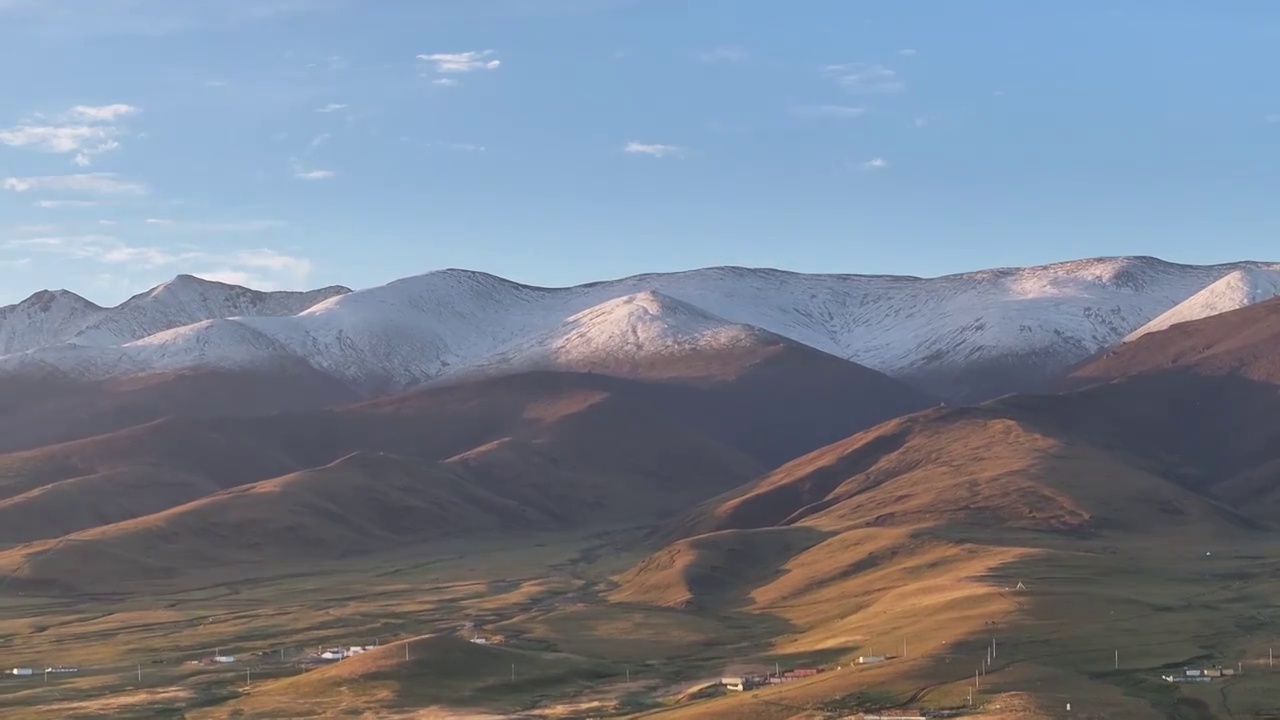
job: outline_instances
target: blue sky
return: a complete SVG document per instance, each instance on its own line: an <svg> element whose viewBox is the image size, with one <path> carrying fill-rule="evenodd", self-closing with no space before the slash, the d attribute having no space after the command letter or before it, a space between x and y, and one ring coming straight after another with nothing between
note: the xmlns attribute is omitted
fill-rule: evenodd
<svg viewBox="0 0 1280 720"><path fill-rule="evenodd" d="M1149 254L1187 263L1280 258L1280 4L1265 0L1128 2L732 0L0 0L0 299L11 303L42 287L66 287L108 304L183 272L272 289L339 283L361 287L448 266L480 269L532 284L561 285L644 272L732 264L816 271L934 275L992 266L1033 264L1093 255Z"/></svg>

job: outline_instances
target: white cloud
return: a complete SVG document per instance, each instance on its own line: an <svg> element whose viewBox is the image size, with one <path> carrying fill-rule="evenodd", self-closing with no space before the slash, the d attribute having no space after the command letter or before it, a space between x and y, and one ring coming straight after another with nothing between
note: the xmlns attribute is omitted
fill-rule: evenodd
<svg viewBox="0 0 1280 720"><path fill-rule="evenodd" d="M126 104L117 103L103 106L89 106L81 105L73 107L68 114L71 118L86 122L113 122L122 117L136 114L142 111L138 107Z"/></svg>
<svg viewBox="0 0 1280 720"><path fill-rule="evenodd" d="M29 267L32 263L32 258L27 257L25 258L21 258L10 260L4 260L0 261L0 267L16 269L19 268Z"/></svg>
<svg viewBox="0 0 1280 720"><path fill-rule="evenodd" d="M701 61L708 63L736 63L744 61L747 57L747 53L743 48L735 46L724 46L702 53L699 57Z"/></svg>
<svg viewBox="0 0 1280 720"><path fill-rule="evenodd" d="M137 107L125 103L100 106L76 106L61 116L51 119L36 115L21 124L0 130L0 143L12 147L27 148L60 154L74 153L73 163L83 167L92 164L92 157L121 147L117 138L125 135L125 130L116 124L119 119L140 112Z"/></svg>
<svg viewBox="0 0 1280 720"><path fill-rule="evenodd" d="M139 183L119 179L115 173L84 173L65 175L18 177L7 177L0 184L0 188L16 192L25 192L33 190L44 190L78 192L97 194L141 195L147 193L147 187Z"/></svg>
<svg viewBox="0 0 1280 720"><path fill-rule="evenodd" d="M629 142L623 148L624 152L635 154L642 154L660 158L668 156L678 156L684 153L684 149L678 146L661 144L650 144L635 142Z"/></svg>
<svg viewBox="0 0 1280 720"><path fill-rule="evenodd" d="M98 224L102 226L114 226L118 224L116 221L103 219L98 221Z"/></svg>
<svg viewBox="0 0 1280 720"><path fill-rule="evenodd" d="M294 176L299 179L310 181L331 179L336 176L336 171L322 169L305 171L303 170L296 170Z"/></svg>
<svg viewBox="0 0 1280 720"><path fill-rule="evenodd" d="M327 133L321 133L312 139L309 147L313 149L325 143L331 138L331 134Z"/></svg>
<svg viewBox="0 0 1280 720"><path fill-rule="evenodd" d="M906 84L894 70L880 64L861 62L827 66L823 72L848 90L863 94L886 94L905 91Z"/></svg>
<svg viewBox="0 0 1280 720"><path fill-rule="evenodd" d="M918 54L917 50L910 48L905 48L898 51L898 55L905 57L913 57Z"/></svg>
<svg viewBox="0 0 1280 720"><path fill-rule="evenodd" d="M490 59L496 51L490 50L456 53L445 53L423 54L417 55L418 59L434 63L436 71L442 73L462 73L480 70L493 70L498 68L502 62L496 59Z"/></svg>
<svg viewBox="0 0 1280 720"><path fill-rule="evenodd" d="M348 104L342 103L331 103L316 109L316 112L323 113L329 113L348 108Z"/></svg>
<svg viewBox="0 0 1280 720"><path fill-rule="evenodd" d="M212 88L226 87L229 83L224 80L207 80L204 82L204 86Z"/></svg>
<svg viewBox="0 0 1280 720"><path fill-rule="evenodd" d="M272 289L303 286L313 269L310 260L266 248L212 252L189 247L169 248L151 245L132 245L112 235L89 234L74 236L45 236L12 240L5 243L6 247L121 268L121 272L169 269L173 272L189 266L206 266L206 270L191 273L211 280L249 285L261 289Z"/></svg>
<svg viewBox="0 0 1280 720"><path fill-rule="evenodd" d="M1280 123L1280 113L1273 113L1265 116L1264 119L1267 123Z"/></svg>
<svg viewBox="0 0 1280 720"><path fill-rule="evenodd" d="M35 206L46 209L95 207L99 204L95 201L75 200L41 200L34 203Z"/></svg>
<svg viewBox="0 0 1280 720"><path fill-rule="evenodd" d="M820 105L818 106L799 106L792 109L795 114L806 117L826 117L852 119L864 115L866 111L865 107L834 105Z"/></svg>
<svg viewBox="0 0 1280 720"><path fill-rule="evenodd" d="M913 125L918 128L924 128L928 123L928 119L924 117L916 117L913 121Z"/></svg>
<svg viewBox="0 0 1280 720"><path fill-rule="evenodd" d="M455 86L459 83L456 79L450 78L444 77L446 78L439 78L432 80L432 84L440 86Z"/></svg>
<svg viewBox="0 0 1280 720"><path fill-rule="evenodd" d="M888 162L884 158L877 157L863 163L863 169L876 170L885 168L888 166Z"/></svg>

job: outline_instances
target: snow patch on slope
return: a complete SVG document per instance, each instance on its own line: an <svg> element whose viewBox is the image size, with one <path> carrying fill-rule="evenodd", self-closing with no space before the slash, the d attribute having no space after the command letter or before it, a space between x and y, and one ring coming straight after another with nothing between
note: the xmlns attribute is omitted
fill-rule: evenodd
<svg viewBox="0 0 1280 720"><path fill-rule="evenodd" d="M172 329L124 345L101 347L68 343L0 358L0 372L65 373L76 377L97 379L122 375L160 373L204 367L235 370L285 368L298 365L299 359L274 340L233 319L216 319Z"/></svg>
<svg viewBox="0 0 1280 720"><path fill-rule="evenodd" d="M1141 327L1126 337L1124 342L1130 342L1146 334L1166 329L1174 325L1244 308L1280 295L1280 269L1244 268L1230 273Z"/></svg>

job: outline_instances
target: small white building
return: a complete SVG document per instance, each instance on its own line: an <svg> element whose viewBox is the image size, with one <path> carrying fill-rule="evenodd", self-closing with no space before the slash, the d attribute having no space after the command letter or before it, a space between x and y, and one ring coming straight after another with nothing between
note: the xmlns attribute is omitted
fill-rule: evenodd
<svg viewBox="0 0 1280 720"><path fill-rule="evenodd" d="M489 641L487 638L475 637L469 641L475 644L482 645L488 645Z"/></svg>
<svg viewBox="0 0 1280 720"><path fill-rule="evenodd" d="M225 664L229 663L233 663L237 660L234 656L222 655L217 655L212 658L214 663L220 663Z"/></svg>
<svg viewBox="0 0 1280 720"><path fill-rule="evenodd" d="M31 668L14 668L11 670L11 674L17 676L30 676L34 674L34 670Z"/></svg>
<svg viewBox="0 0 1280 720"><path fill-rule="evenodd" d="M869 655L867 656L860 656L857 661L860 664L869 664L883 662L887 660L887 657L882 655Z"/></svg>
<svg viewBox="0 0 1280 720"><path fill-rule="evenodd" d="M59 666L57 667L48 667L44 672L52 674L69 674L78 672L78 668Z"/></svg>

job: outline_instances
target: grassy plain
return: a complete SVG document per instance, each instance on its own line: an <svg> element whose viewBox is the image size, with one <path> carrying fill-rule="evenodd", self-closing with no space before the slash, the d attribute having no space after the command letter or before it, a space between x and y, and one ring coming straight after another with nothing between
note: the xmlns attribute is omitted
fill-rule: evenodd
<svg viewBox="0 0 1280 720"><path fill-rule="evenodd" d="M936 708L965 706L978 669L977 703L986 717L1058 718L1071 701L1073 718L1260 718L1280 707L1280 674L1266 664L1268 646L1280 633L1280 555L1263 536L1233 545L1187 538L1138 546L1012 531L973 538L932 534L926 529L884 528L848 532L788 547L807 548L765 572L750 572L736 589L717 588L703 606L643 602L627 593L628 570L644 555L636 531L541 536L520 544L444 544L291 574L153 586L128 595L77 597L0 593L0 647L11 666L77 665L76 676L0 680L0 716L29 718L126 718L449 717L573 718L627 716L681 720L781 720L842 717L878 707ZM814 678L746 693L693 689L730 673L770 669L775 665L819 665L827 671ZM324 644L388 644L375 655L304 673L293 663L304 651ZM1245 670L1230 682L1175 688L1157 679L1169 668L1212 662ZM238 658L224 669L184 664L219 649ZM482 635L502 637L503 645L486 649L465 642L467 621ZM852 664L858 654L902 655L877 666ZM736 578L727 555L715 558L724 578ZM993 637L998 653L985 675L981 668ZM410 638L410 661L398 655Z"/></svg>

